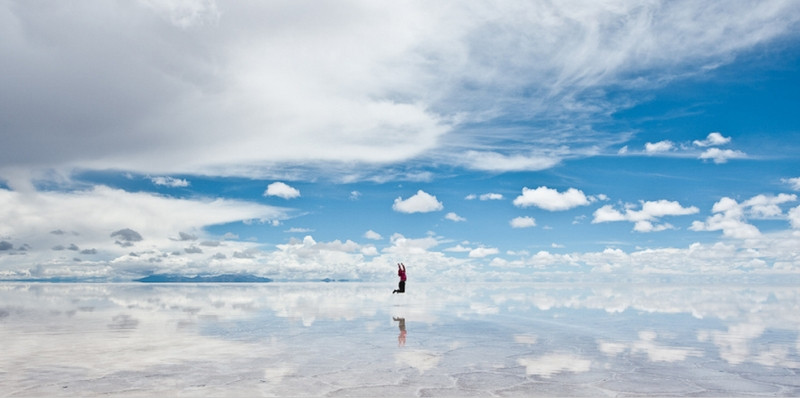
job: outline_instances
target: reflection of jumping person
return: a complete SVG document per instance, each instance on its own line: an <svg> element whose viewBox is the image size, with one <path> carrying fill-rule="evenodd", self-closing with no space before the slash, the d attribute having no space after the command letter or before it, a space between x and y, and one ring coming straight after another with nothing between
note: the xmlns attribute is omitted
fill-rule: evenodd
<svg viewBox="0 0 800 398"><path fill-rule="evenodd" d="M404 346L406 342L406 335L407 333L405 323L405 318L397 317L393 317L393 320L398 322L398 326L400 332L398 336L398 346Z"/></svg>
<svg viewBox="0 0 800 398"><path fill-rule="evenodd" d="M406 273L406 269L404 264L400 263L398 263L398 275L400 278L399 287L400 288L393 291L393 295L395 293L404 293L405 291Z"/></svg>

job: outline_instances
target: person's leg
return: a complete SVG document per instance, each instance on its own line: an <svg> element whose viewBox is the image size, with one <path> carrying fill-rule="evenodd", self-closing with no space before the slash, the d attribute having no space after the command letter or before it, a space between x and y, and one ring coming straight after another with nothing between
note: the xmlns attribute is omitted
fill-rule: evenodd
<svg viewBox="0 0 800 398"><path fill-rule="evenodd" d="M399 284L399 288L398 293L404 293L405 291L405 281L400 281Z"/></svg>

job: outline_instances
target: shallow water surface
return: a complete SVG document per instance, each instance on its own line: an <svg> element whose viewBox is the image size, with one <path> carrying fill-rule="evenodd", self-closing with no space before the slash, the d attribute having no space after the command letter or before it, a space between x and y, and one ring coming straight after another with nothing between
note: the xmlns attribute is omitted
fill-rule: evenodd
<svg viewBox="0 0 800 398"><path fill-rule="evenodd" d="M0 396L182 395L189 396L659 396L800 396L800 294L794 286L644 285L540 284L410 285L406 295L391 295L394 286L358 283L177 284L0 284L0 339L4 346L0 362Z"/></svg>

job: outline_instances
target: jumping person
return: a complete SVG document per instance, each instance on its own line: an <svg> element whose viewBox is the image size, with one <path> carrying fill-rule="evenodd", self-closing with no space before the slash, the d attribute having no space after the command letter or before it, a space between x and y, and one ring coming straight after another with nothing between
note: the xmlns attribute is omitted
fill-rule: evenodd
<svg viewBox="0 0 800 398"><path fill-rule="evenodd" d="M399 287L400 288L393 291L393 295L395 293L404 293L405 291L406 275L406 269L404 264L402 263L398 263L398 275L400 278Z"/></svg>

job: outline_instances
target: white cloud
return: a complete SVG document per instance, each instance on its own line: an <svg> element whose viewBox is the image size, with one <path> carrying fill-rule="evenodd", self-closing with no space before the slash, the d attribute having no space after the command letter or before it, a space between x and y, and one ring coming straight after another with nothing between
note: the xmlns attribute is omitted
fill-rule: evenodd
<svg viewBox="0 0 800 398"><path fill-rule="evenodd" d="M793 190L800 191L800 177L796 177L798 178L790 178L782 179L781 181L791 186Z"/></svg>
<svg viewBox="0 0 800 398"><path fill-rule="evenodd" d="M637 221L634 226L634 231L646 233L647 232L657 232L676 228L672 224L666 223L656 225L649 221L641 220L643 221Z"/></svg>
<svg viewBox="0 0 800 398"><path fill-rule="evenodd" d="M99 236L106 236L114 231L127 228L137 231L143 236L160 236L166 239L182 231L196 231L207 225L220 224L241 220L282 218L286 216L281 208L234 200L212 199L179 199L141 192L132 193L103 186L96 186L90 190L65 192L48 191L26 194L0 189L0 216L5 222L0 225L0 236L12 235L16 236L37 235L37 231L69 230L77 231L81 237L99 230ZM37 214L37 217L29 217L25 214Z"/></svg>
<svg viewBox="0 0 800 398"><path fill-rule="evenodd" d="M473 200L478 199L482 201L495 200L500 200L504 199L504 195L497 193L487 193L479 195L474 194L470 194L465 197L465 200Z"/></svg>
<svg viewBox="0 0 800 398"><path fill-rule="evenodd" d="M591 360L573 354L555 353L551 353L536 357L521 358L517 360L518 364L525 367L526 374L539 376L548 379L556 374L565 372L578 373L588 372L591 368Z"/></svg>
<svg viewBox="0 0 800 398"><path fill-rule="evenodd" d="M498 193L488 193L480 195L479 199L482 201L493 200L500 200L504 199L503 195Z"/></svg>
<svg viewBox="0 0 800 398"><path fill-rule="evenodd" d="M290 233L306 233L313 232L313 229L308 228L296 227L292 227L285 231L285 232Z"/></svg>
<svg viewBox="0 0 800 398"><path fill-rule="evenodd" d="M654 143L649 142L645 144L645 152L648 154L653 154L665 152L672 150L674 147L674 143L668 140L658 142Z"/></svg>
<svg viewBox="0 0 800 398"><path fill-rule="evenodd" d="M791 194L783 194L783 193L776 196L761 195L757 195L747 200L740 205L747 209L748 209L748 216L752 218L763 219L775 218L783 215L782 210L779 205L796 201L797 199L797 195Z"/></svg>
<svg viewBox="0 0 800 398"><path fill-rule="evenodd" d="M722 231L724 236L738 239L759 238L761 234L757 227L747 222L749 218L760 219L779 219L786 218L794 227L795 215L791 210L785 217L779 205L792 202L797 200L797 195L780 194L776 196L757 195L741 203L732 198L724 197L713 205L712 210L714 214L703 221L694 221L690 229L697 231Z"/></svg>
<svg viewBox="0 0 800 398"><path fill-rule="evenodd" d="M598 209L594 213L593 224L599 223L621 221L627 221L635 223L634 230L638 232L651 232L662 231L668 229L675 229L672 225L667 223L659 224L654 224L654 222L659 222L662 217L669 216L677 216L695 214L699 212L698 208L693 206L687 207L683 207L678 201L659 200L657 201L645 201L641 202L641 210L635 210L635 206L631 204L626 204L624 212L615 209L613 205L605 205Z"/></svg>
<svg viewBox="0 0 800 398"><path fill-rule="evenodd" d="M400 3L379 7L367 2L320 6L298 12L294 4L236 2L219 9L214 2L143 2L96 6L86 2L68 13L32 2L20 3L2 13L6 18L0 45L9 70L25 70L29 73L1 76L4 105L0 119L7 121L9 139L0 146L0 168L15 166L129 170L141 173L172 174L180 172L251 176L269 174L276 164L316 162L348 164L357 169L365 163L400 162L428 154L446 163L486 170L535 170L554 166L566 155L581 154L616 142L617 138L558 122L565 119L586 125L630 103L586 94L608 87L654 87L672 79L728 63L740 52L793 33L799 18L791 2L770 1L716 5L684 1L660 3L588 2L577 5L509 2L489 7L476 3ZM504 145L482 145L498 133L495 129L459 131L464 122L493 120L556 120L533 135L528 128L502 131ZM91 146L63 145L63 142L93 142ZM38 101L15 101L27 94ZM105 37L109 40L87 41L84 37ZM562 153L563 142L576 143ZM494 30L508 32L502 35L485 34ZM36 112L48 118L30 118ZM326 163L316 170L331 170ZM474 149L463 158L464 148Z"/></svg>
<svg viewBox="0 0 800 398"><path fill-rule="evenodd" d="M375 256L379 255L379 252L375 246L363 246L360 253L366 256Z"/></svg>
<svg viewBox="0 0 800 398"><path fill-rule="evenodd" d="M466 218L462 217L457 214L453 212L450 212L445 215L445 219L456 222L461 222L466 221Z"/></svg>
<svg viewBox="0 0 800 398"><path fill-rule="evenodd" d="M794 178L782 179L781 181L791 186L793 190L800 191L800 177L798 177Z"/></svg>
<svg viewBox="0 0 800 398"><path fill-rule="evenodd" d="M159 185L171 187L187 187L191 184L185 179L179 179L172 177L166 176L168 177L151 177L151 180L154 184Z"/></svg>
<svg viewBox="0 0 800 398"><path fill-rule="evenodd" d="M697 140L693 141L694 145L702 147L714 146L718 146L727 144L731 141L731 137L724 137L721 133L717 132L713 132L708 135L706 139L701 141Z"/></svg>
<svg viewBox="0 0 800 398"><path fill-rule="evenodd" d="M497 172L516 171L534 171L546 169L552 167L561 161L560 157L549 155L535 155L503 154L496 152L486 152L470 150L463 154L455 154L453 162L464 167L476 170Z"/></svg>
<svg viewBox="0 0 800 398"><path fill-rule="evenodd" d="M449 252L468 252L472 250L473 249L460 245L462 244L458 244L458 245L444 249L444 251Z"/></svg>
<svg viewBox="0 0 800 398"><path fill-rule="evenodd" d="M522 217L517 217L511 220L510 224L512 228L525 228L532 227L536 225L535 219L531 217L527 216L520 216Z"/></svg>
<svg viewBox="0 0 800 398"><path fill-rule="evenodd" d="M416 194L406 199L402 199L402 197L396 198L393 205L393 210L404 213L424 213L428 212L439 211L443 209L443 204L438 201L436 197L420 190Z"/></svg>
<svg viewBox="0 0 800 398"><path fill-rule="evenodd" d="M495 255L499 253L499 250L496 248L490 248L481 247L470 250L468 256L471 258L483 258L491 255Z"/></svg>
<svg viewBox="0 0 800 398"><path fill-rule="evenodd" d="M740 159L747 158L747 156L744 152L737 150L733 150L727 149L723 150L718 148L710 148L699 155L699 159L703 159L704 160L709 159L713 160L714 163L719 164L726 163L730 159Z"/></svg>
<svg viewBox="0 0 800 398"><path fill-rule="evenodd" d="M364 237L371 240L380 240L384 238L378 233L372 230L367 230L369 231L365 232Z"/></svg>
<svg viewBox="0 0 800 398"><path fill-rule="evenodd" d="M657 362L672 362L683 361L690 356L701 356L702 352L696 349L665 346L656 342L658 334L648 330L638 332L639 339L638 341L627 343L620 343L598 342L600 350L608 355L617 355L625 351L629 351L632 353L643 353L647 355L650 361Z"/></svg>
<svg viewBox="0 0 800 398"><path fill-rule="evenodd" d="M351 191L349 196L350 200L358 200L362 196L361 192L357 191Z"/></svg>
<svg viewBox="0 0 800 398"><path fill-rule="evenodd" d="M280 197L284 199L290 199L295 198L300 196L300 191L282 182L275 182L270 184L269 184L265 192L264 191L264 196L275 196Z"/></svg>
<svg viewBox="0 0 800 398"><path fill-rule="evenodd" d="M0 261L0 273L7 272L16 275L32 272L30 264L49 264L40 271L44 275L60 276L66 275L81 276L92 274L105 277L128 275L136 270L186 266L186 259L168 253L182 252L187 242L202 237L195 234L209 226L252 220L257 222L286 218L285 209L241 201L204 198L180 199L142 192L128 192L103 186L97 186L89 190L64 192L50 191L23 193L0 189L0 233L0 237L10 237L15 247L29 247L25 254L27 265ZM80 248L84 266L76 268L73 256L55 255L48 249L59 245ZM226 241L226 248L230 253L247 250L253 243ZM58 230L75 232L66 234L41 233Z"/></svg>
<svg viewBox="0 0 800 398"><path fill-rule="evenodd" d="M580 206L588 205L590 202L583 192L574 188L569 188L566 192L560 193L554 189L549 188L545 186L541 186L535 189L523 188L522 195L518 196L512 203L518 207L525 207L534 206L551 211L561 211Z"/></svg>
<svg viewBox="0 0 800 398"><path fill-rule="evenodd" d="M745 222L744 214L744 210L738 202L733 199L725 197L713 205L712 210L715 214L707 218L705 222L698 221L694 221L690 229L696 231L714 231L721 230L725 236L740 239L752 238L760 236L760 231L754 226Z"/></svg>
<svg viewBox="0 0 800 398"><path fill-rule="evenodd" d="M798 207L793 208L788 212L788 216L791 226L796 229L800 229L800 206L796 206Z"/></svg>
<svg viewBox="0 0 800 398"><path fill-rule="evenodd" d="M624 155L628 153L628 146L626 145L624 146L618 150L618 154L620 155Z"/></svg>
<svg viewBox="0 0 800 398"><path fill-rule="evenodd" d="M407 238L401 234L396 233L391 236L390 240L392 245L393 246L385 250L389 253L395 253L418 254L427 252L427 250L439 245L440 243L435 237L415 238Z"/></svg>

